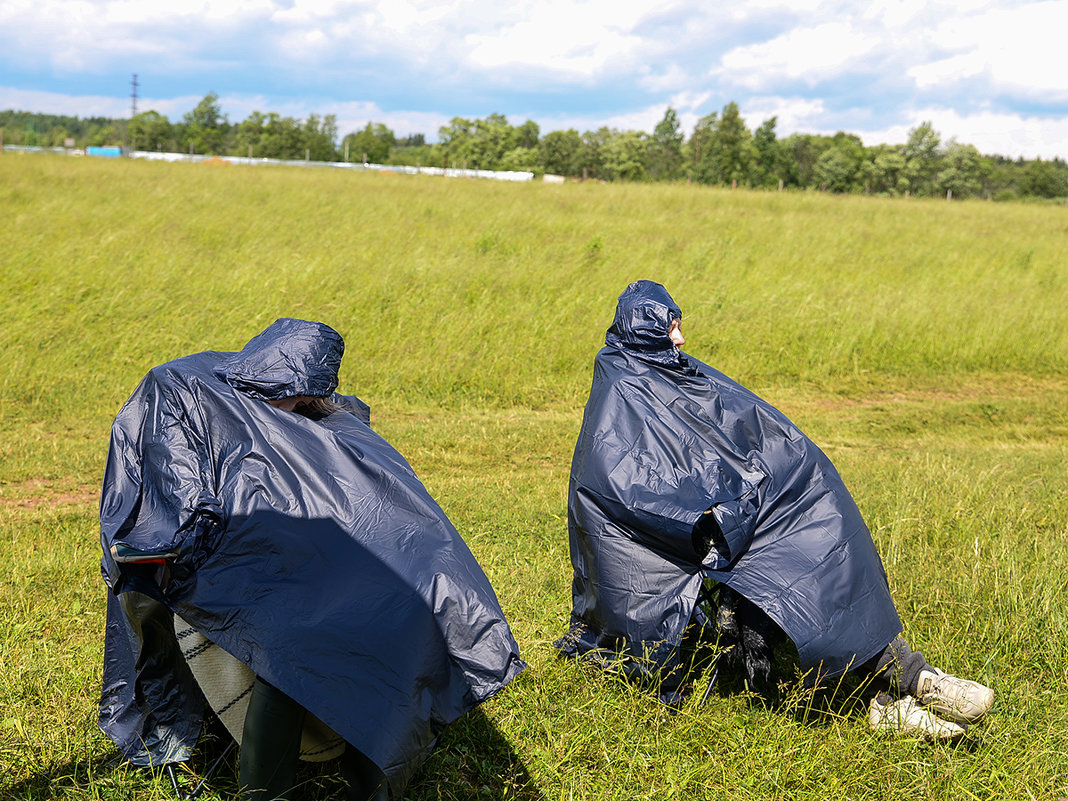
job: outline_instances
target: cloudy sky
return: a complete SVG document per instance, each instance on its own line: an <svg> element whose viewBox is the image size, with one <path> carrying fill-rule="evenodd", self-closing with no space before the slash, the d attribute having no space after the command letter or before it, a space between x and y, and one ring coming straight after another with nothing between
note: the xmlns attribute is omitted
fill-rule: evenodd
<svg viewBox="0 0 1068 801"><path fill-rule="evenodd" d="M138 75L138 111L154 109L177 121L212 90L234 123L256 110L301 118L311 113L336 115L342 135L373 121L385 123L399 135L420 132L435 140L438 128L454 116L473 118L503 112L516 125L533 118L542 130L612 128L651 131L669 105L676 109L688 136L698 118L736 101L750 129L776 115L779 134L855 132L868 144L904 142L908 129L929 120L944 138L976 145L982 152L1017 157L1068 158L1068 60L1064 57L1068 0L751 0L735 3L683 0L637 3L626 0L557 0L503 3L490 0L77 0L1 0L0 5L0 108L83 116L129 116L132 74Z"/></svg>

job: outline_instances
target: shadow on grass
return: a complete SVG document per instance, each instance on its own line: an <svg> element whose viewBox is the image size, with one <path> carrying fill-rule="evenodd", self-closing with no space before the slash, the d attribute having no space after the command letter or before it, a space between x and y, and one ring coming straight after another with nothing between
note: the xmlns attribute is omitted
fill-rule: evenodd
<svg viewBox="0 0 1068 801"><path fill-rule="evenodd" d="M868 710L870 701L877 693L870 677L851 672L822 682L813 688L801 674L795 651L785 649L776 654L773 682L761 688L759 692L750 688L743 677L735 673L720 677L711 690L720 697L742 696L751 707L763 709L789 718L807 728L820 729L845 721L868 730ZM983 738L974 728L966 736L956 742L925 740L921 742L931 747L953 748L958 751L973 752L980 747ZM919 739L914 735L901 735L913 739ZM878 736L895 736L883 733Z"/></svg>
<svg viewBox="0 0 1068 801"><path fill-rule="evenodd" d="M410 800L474 801L489 798L522 801L544 801L516 752L481 710L477 708L446 729L436 750L414 776L403 798ZM0 800L32 801L59 798L134 799L149 797L177 799L166 771L135 768L113 753L51 766L9 787L0 785ZM319 763L301 763L298 775L300 789L293 794L293 801L320 801L345 797L337 760ZM230 739L220 724L209 723L190 761L175 768L182 792L190 791L213 763L223 754ZM232 749L206 784L203 798L239 798L238 750Z"/></svg>
<svg viewBox="0 0 1068 801"><path fill-rule="evenodd" d="M474 709L443 732L438 748L416 773L404 797L410 801L439 801L472 801L489 798L513 801L544 801L544 797L536 787L520 757L481 709Z"/></svg>
<svg viewBox="0 0 1068 801"><path fill-rule="evenodd" d="M150 797L162 798L176 797L169 777L164 769L140 768L129 764L113 749L107 753L48 766L34 771L30 776L10 786L0 786L0 800L15 799L30 801L59 798L126 799ZM192 789L198 779L225 751L229 736L220 725L208 724L190 762L175 764L175 772L183 792ZM238 789L236 777L236 749L233 749L207 784L207 790L236 796Z"/></svg>
<svg viewBox="0 0 1068 801"><path fill-rule="evenodd" d="M9 786L6 783L6 777L0 775L0 799L7 800L33 801L61 797L73 789L89 787L92 783L92 777L106 774L113 770L118 761L113 756L99 756L86 759L73 761L36 771L29 777ZM5 771L11 766L5 766Z"/></svg>

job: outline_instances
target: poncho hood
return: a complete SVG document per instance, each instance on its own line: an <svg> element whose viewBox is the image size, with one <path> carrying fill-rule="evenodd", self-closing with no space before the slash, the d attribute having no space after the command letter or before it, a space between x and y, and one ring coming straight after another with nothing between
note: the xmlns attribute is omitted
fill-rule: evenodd
<svg viewBox="0 0 1068 801"><path fill-rule="evenodd" d="M647 280L640 280L630 284L619 297L614 320L606 335L606 345L631 351L641 358L665 365L680 365L680 352L668 336L672 321L682 317L681 310L661 284Z"/></svg>
<svg viewBox="0 0 1068 801"><path fill-rule="evenodd" d="M338 385L338 373L344 350L343 338L333 328L322 323L289 318L280 318L251 340L238 352L214 368L213 373L235 388L259 400L278 400L301 395L321 397L330 395Z"/></svg>

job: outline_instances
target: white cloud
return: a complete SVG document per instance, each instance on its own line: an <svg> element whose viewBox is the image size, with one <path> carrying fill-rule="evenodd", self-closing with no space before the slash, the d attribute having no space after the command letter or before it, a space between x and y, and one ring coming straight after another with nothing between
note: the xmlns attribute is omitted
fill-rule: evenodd
<svg viewBox="0 0 1068 801"><path fill-rule="evenodd" d="M275 102L261 95L249 96L220 96L219 103L230 122L234 123L246 119L253 111L277 113L281 116L304 120L311 114L316 114L321 118L330 115L335 115L339 138L362 129L369 123L383 123L399 137L422 132L430 142L437 139L437 130L447 123L449 118L439 113L411 110L384 110L377 103L364 101L344 102L328 102L312 106L303 101ZM170 116L180 120L181 115L195 107L201 98L185 98L179 114Z"/></svg>
<svg viewBox="0 0 1068 801"><path fill-rule="evenodd" d="M951 108L933 107L914 110L908 114L909 123L895 125L879 130L855 131L868 146L879 143L902 144L907 141L908 131L925 121L929 121L945 142L954 139L964 144L971 144L984 154L1018 157L1051 159L1068 155L1068 116L1057 119L987 111L973 114L962 114Z"/></svg>
<svg viewBox="0 0 1068 801"><path fill-rule="evenodd" d="M581 133L605 127L623 131L628 130L639 130L649 133L664 116L665 105L657 105L630 112L611 115L538 115L533 117L538 123L543 135L551 131L573 129Z"/></svg>
<svg viewBox="0 0 1068 801"><path fill-rule="evenodd" d="M83 117L98 116L113 118L121 118L129 116L130 108L130 99L102 96L74 96L57 93L0 86L0 109L20 110L48 114ZM199 99L187 108L192 108Z"/></svg>
<svg viewBox="0 0 1068 801"><path fill-rule="evenodd" d="M1011 93L1059 103L1068 102L1068 84L1065 80L1064 39L1068 26L1068 4L1060 0L1047 1L1006 8L994 8L942 20L930 35L933 45L957 54L942 61L918 67L910 72L921 87L947 84L982 73L988 77L992 91Z"/></svg>
<svg viewBox="0 0 1068 801"><path fill-rule="evenodd" d="M640 18L633 12L639 5L607 3L602 0L581 4L557 0L549 3L529 6L527 15L484 30L467 33L464 39L468 52L464 61L478 71L493 71L505 68L531 68L585 82L616 65L633 62L642 49L643 39L633 31Z"/></svg>
<svg viewBox="0 0 1068 801"><path fill-rule="evenodd" d="M705 107L712 97L712 93L708 91L697 92L685 91L672 94L669 104L678 111L689 111L696 112Z"/></svg>
<svg viewBox="0 0 1068 801"><path fill-rule="evenodd" d="M275 20L290 25L296 25L309 24L315 26L352 12L368 4L359 2L351 2L347 0L294 0L286 5L277 4L271 16Z"/></svg>
<svg viewBox="0 0 1068 801"><path fill-rule="evenodd" d="M736 4L730 8L729 17L735 20L745 20L773 16L795 15L799 16L810 15L828 7L827 0L747 0L747 2Z"/></svg>
<svg viewBox="0 0 1068 801"><path fill-rule="evenodd" d="M864 19L871 20L890 28L900 28L906 26L918 17L928 5L924 0L876 0L869 4L867 8L863 10L862 15Z"/></svg>
<svg viewBox="0 0 1068 801"><path fill-rule="evenodd" d="M219 105L231 123L238 123L255 111L276 113L284 117L305 119L313 112L321 117L331 114L336 116L339 138L363 128L369 122L383 123L399 136L423 132L429 141L436 139L438 129L449 121L444 114L422 111L384 110L372 102L353 102L329 103L313 108L303 102L279 102L262 95L220 96ZM77 117L105 117L119 119L129 118L130 99L88 95L77 96L0 86L0 109L22 110ZM154 110L178 122L204 98L201 94L168 98L140 97L138 103L139 111Z"/></svg>
<svg viewBox="0 0 1068 801"><path fill-rule="evenodd" d="M533 81L539 76L587 84L597 75L637 69L654 50L661 51L675 43L658 41L640 31L649 14L671 12L673 3L659 3L655 9L607 0L561 0L512 6L485 0L290 0L189 0L183 3L148 3L139 0L5 0L0 5L0 48L62 72L104 71L115 64L141 60L148 55L166 56L171 63L222 62L253 49L265 51L265 69L292 63L341 70L363 56L375 56L410 65L431 65L440 75L475 74L490 82Z"/></svg>
<svg viewBox="0 0 1068 801"><path fill-rule="evenodd" d="M776 117L776 135L781 138L796 133L815 133L819 131L826 114L824 101L816 99L773 97L759 98L747 101L741 111L749 129L754 129L771 117Z"/></svg>
<svg viewBox="0 0 1068 801"><path fill-rule="evenodd" d="M694 78L685 70L673 62L662 69L656 70L649 69L638 81L638 85L643 89L649 92L676 92L684 90L695 83Z"/></svg>
<svg viewBox="0 0 1068 801"><path fill-rule="evenodd" d="M852 131L876 142L904 136L920 120L931 118L943 134L1000 154L1068 155L1068 89L1061 51L1068 20L1068 2L1061 0L753 0L731 6L674 0L642 4L603 0L548 0L502 4L494 0L190 0L155 4L139 0L0 0L0 85L0 107L122 118L129 113L128 75L139 72L145 93L138 108L153 108L177 120L213 88L219 91L224 112L235 122L257 109L304 119L309 113L336 114L342 135L375 120L402 134L420 131L432 139L453 114L472 117L500 110L516 123L531 118L547 131L572 127L584 132L604 126L651 132L670 104L688 135L699 117L736 100L751 128L776 115L779 133ZM103 84L113 85L114 97L101 97ZM176 87L171 98L155 87Z"/></svg>
<svg viewBox="0 0 1068 801"><path fill-rule="evenodd" d="M375 104L357 103L329 104L321 110L321 114L334 114L337 118L339 139L350 133L363 129L369 122L382 123L400 137L421 133L425 135L427 141L436 141L439 128L447 124L450 118L438 113L415 111L384 111Z"/></svg>
<svg viewBox="0 0 1068 801"><path fill-rule="evenodd" d="M331 45L331 40L324 31L318 28L300 29L287 32L280 37L279 41L286 60L317 62L321 57L324 49Z"/></svg>
<svg viewBox="0 0 1068 801"><path fill-rule="evenodd" d="M907 75L915 80L916 85L922 89L929 89L942 86L982 74L988 64L979 54L972 52L912 67L907 71Z"/></svg>
<svg viewBox="0 0 1068 801"><path fill-rule="evenodd" d="M832 22L815 26L795 29L768 41L732 49L721 58L721 67L712 71L714 75L735 85L755 90L762 90L784 79L801 81L810 85L846 72L856 66L864 56L876 50L879 43L874 36L856 29L848 22Z"/></svg>
<svg viewBox="0 0 1068 801"><path fill-rule="evenodd" d="M6 0L0 6L0 44L32 63L45 62L62 72L99 71L115 60L157 55L171 59L198 50L207 33L219 30L247 33L253 24L268 17L273 7L271 0L191 0L181 3L149 3L136 0ZM17 32L6 36L2 31Z"/></svg>

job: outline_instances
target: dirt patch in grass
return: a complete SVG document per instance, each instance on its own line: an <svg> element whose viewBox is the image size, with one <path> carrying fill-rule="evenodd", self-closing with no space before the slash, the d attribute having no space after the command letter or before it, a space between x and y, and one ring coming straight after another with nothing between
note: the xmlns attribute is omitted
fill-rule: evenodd
<svg viewBox="0 0 1068 801"><path fill-rule="evenodd" d="M95 484L64 483L39 479L30 479L13 483L0 483L0 509L19 509L32 510L44 505L59 507L94 505L100 501L100 486Z"/></svg>
<svg viewBox="0 0 1068 801"><path fill-rule="evenodd" d="M909 385L847 388L837 393L797 387L790 400L798 406L805 406L825 410L863 409L890 404L928 404L974 402L998 402L1050 398L1060 395L1068 396L1068 379L1061 377L1035 377L1019 375L1003 375L981 376L976 375L928 381L908 381Z"/></svg>

